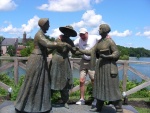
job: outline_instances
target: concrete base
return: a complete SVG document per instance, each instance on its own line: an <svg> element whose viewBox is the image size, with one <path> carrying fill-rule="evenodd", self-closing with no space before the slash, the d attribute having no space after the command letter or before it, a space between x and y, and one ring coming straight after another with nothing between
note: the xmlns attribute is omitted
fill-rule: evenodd
<svg viewBox="0 0 150 113"><path fill-rule="evenodd" d="M91 109L91 106L85 105L77 105L73 104L69 105L69 109L63 108L65 107L61 104L55 105L57 104L51 106L53 106L53 107L51 112L49 113L95 113L97 112L92 112L88 111ZM0 113L17 113L15 110L14 106L12 101L6 101L1 104L0 105ZM123 113L137 113L139 112L135 110L132 106L128 105L123 105ZM114 107L110 105L111 106L104 106L101 112L99 113L116 113L116 112Z"/></svg>

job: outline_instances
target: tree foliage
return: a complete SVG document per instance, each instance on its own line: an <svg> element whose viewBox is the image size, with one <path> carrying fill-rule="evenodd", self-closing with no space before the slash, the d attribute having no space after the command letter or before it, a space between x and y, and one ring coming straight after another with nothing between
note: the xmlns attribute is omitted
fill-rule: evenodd
<svg viewBox="0 0 150 113"><path fill-rule="evenodd" d="M121 55L120 58L121 59L126 59L127 61L127 58L132 57L138 57L136 58L143 57L150 57L150 50L149 50L142 48L136 48L130 47L130 48L117 45Z"/></svg>
<svg viewBox="0 0 150 113"><path fill-rule="evenodd" d="M46 39L47 39L52 42L56 41L55 40L55 38L53 37L51 37L47 35L45 35Z"/></svg>
<svg viewBox="0 0 150 113"><path fill-rule="evenodd" d="M2 36L0 36L0 41L3 41L1 40L6 39Z"/></svg>
<svg viewBox="0 0 150 113"><path fill-rule="evenodd" d="M15 47L11 45L7 47L7 54L9 54L11 56L15 56L16 52Z"/></svg>
<svg viewBox="0 0 150 113"><path fill-rule="evenodd" d="M143 57L150 57L150 50L149 50L142 48L138 48L128 47L130 48L118 45L117 46L120 52L120 58L118 59L124 60L128 60L130 56L131 57L138 57L136 58ZM21 55L24 56L29 56L34 48L34 44L33 41L29 41L28 43L27 41L26 48L22 50L21 51ZM45 35L48 40L52 42L56 41L55 40L55 38L53 37L47 36L49 35ZM72 55L72 57L76 57L80 58L82 56L80 55ZM55 51L52 51L53 54Z"/></svg>
<svg viewBox="0 0 150 113"><path fill-rule="evenodd" d="M26 48L22 49L20 52L21 56L26 57L30 55L34 48L34 42L32 41L28 41L26 44Z"/></svg>

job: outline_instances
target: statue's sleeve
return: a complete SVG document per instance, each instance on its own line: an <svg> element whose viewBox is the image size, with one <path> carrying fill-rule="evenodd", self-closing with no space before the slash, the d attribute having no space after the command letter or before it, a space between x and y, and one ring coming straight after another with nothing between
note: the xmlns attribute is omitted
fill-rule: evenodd
<svg viewBox="0 0 150 113"><path fill-rule="evenodd" d="M96 51L92 50L94 51L91 51L91 62L90 60L91 66L90 65L91 69L91 70L95 70L96 62ZM96 50L96 49L95 48L95 50Z"/></svg>
<svg viewBox="0 0 150 113"><path fill-rule="evenodd" d="M110 50L112 54L111 53L112 58L111 63L111 73L112 75L117 75L118 74L118 70L116 62L119 58L120 57L120 53L117 46L113 40L111 40L110 43ZM117 76L113 76L115 77Z"/></svg>
<svg viewBox="0 0 150 113"><path fill-rule="evenodd" d="M110 47L111 51L110 49L111 53L112 59L117 60L119 59L120 55L120 53L117 46L113 40L111 40L110 43Z"/></svg>
<svg viewBox="0 0 150 113"><path fill-rule="evenodd" d="M89 50L82 50L80 49L78 50L84 54L92 56L91 57L91 62L90 60L91 67L90 65L91 69L89 70L95 70L96 60L96 54L97 44L94 44L96 45Z"/></svg>
<svg viewBox="0 0 150 113"><path fill-rule="evenodd" d="M46 39L44 35L40 34L39 37L39 43L44 46L48 48L56 48L58 46L56 42L52 42L47 39Z"/></svg>

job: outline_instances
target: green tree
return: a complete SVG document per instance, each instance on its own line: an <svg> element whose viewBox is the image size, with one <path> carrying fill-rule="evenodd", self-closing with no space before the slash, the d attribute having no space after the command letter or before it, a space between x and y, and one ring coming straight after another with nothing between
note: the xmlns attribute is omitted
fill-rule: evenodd
<svg viewBox="0 0 150 113"><path fill-rule="evenodd" d="M47 35L44 36L46 36L46 40L47 39L50 41L54 42L55 40L55 38L53 37L51 37Z"/></svg>
<svg viewBox="0 0 150 113"><path fill-rule="evenodd" d="M16 51L14 46L11 45L7 47L7 54L9 54L11 56L15 56Z"/></svg>
<svg viewBox="0 0 150 113"><path fill-rule="evenodd" d="M20 52L21 56L25 57L29 56L32 52L34 48L34 42L32 41L28 41L26 44L26 48L22 49Z"/></svg>

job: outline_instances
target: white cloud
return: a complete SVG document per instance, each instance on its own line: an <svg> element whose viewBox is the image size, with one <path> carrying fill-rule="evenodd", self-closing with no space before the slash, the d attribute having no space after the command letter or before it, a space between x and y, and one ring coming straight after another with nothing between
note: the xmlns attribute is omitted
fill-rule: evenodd
<svg viewBox="0 0 150 113"><path fill-rule="evenodd" d="M97 27L93 28L89 33L93 35L97 34L98 36L99 34L98 29L99 29L98 25Z"/></svg>
<svg viewBox="0 0 150 113"><path fill-rule="evenodd" d="M95 0L95 3L99 3L100 2L104 0Z"/></svg>
<svg viewBox="0 0 150 113"><path fill-rule="evenodd" d="M84 26L85 28L85 22L82 20L78 22L72 24L73 27L77 27L80 28Z"/></svg>
<svg viewBox="0 0 150 113"><path fill-rule="evenodd" d="M60 35L62 34L59 29L60 28L55 28L57 29L53 29L52 32L54 33L50 34L50 37L52 37L56 38Z"/></svg>
<svg viewBox="0 0 150 113"><path fill-rule="evenodd" d="M37 7L38 9L43 10L53 11L64 12L70 12L82 10L86 10L92 7L91 4L91 2L98 3L102 0L93 0L95 1L91 0L48 0L48 3L44 4L40 5L42 6Z"/></svg>
<svg viewBox="0 0 150 113"><path fill-rule="evenodd" d="M95 27L98 25L99 27L99 23L100 24L102 20L102 16L100 15L96 15L94 11L95 10L88 10L88 11L84 13L82 17L83 21L87 22L86 23L85 22L86 26Z"/></svg>
<svg viewBox="0 0 150 113"><path fill-rule="evenodd" d="M117 31L117 30L113 32L108 33L112 36L124 37L129 36L132 34L132 31L126 30L123 32L122 33Z"/></svg>
<svg viewBox="0 0 150 113"><path fill-rule="evenodd" d="M149 38L150 38L150 31L146 31L142 34L145 36Z"/></svg>
<svg viewBox="0 0 150 113"><path fill-rule="evenodd" d="M18 32L21 32L21 29L20 28L16 28L12 26L14 25L10 24L6 27L2 28L0 28L0 32L4 32L12 34L14 34Z"/></svg>
<svg viewBox="0 0 150 113"><path fill-rule="evenodd" d="M95 37L97 39L101 39L101 36L99 35L90 35L91 37Z"/></svg>
<svg viewBox="0 0 150 113"><path fill-rule="evenodd" d="M150 30L147 30L143 32L144 33L138 32L134 35L139 36L144 36L150 38Z"/></svg>
<svg viewBox="0 0 150 113"><path fill-rule="evenodd" d="M9 25L6 27L2 27L0 28L0 32L2 32L12 34L16 34L18 36L20 33L22 36L23 31L24 32L30 33L34 28L38 27L38 23L37 25L39 18L40 17L35 16L26 23L28 24L24 24L19 28L13 27L13 25L9 22L5 21L6 25L7 24Z"/></svg>
<svg viewBox="0 0 150 113"><path fill-rule="evenodd" d="M82 16L81 21L77 22L72 24L73 27L79 27L77 28L84 27L91 27L89 28L93 27L92 28L96 27L100 25L100 23L103 23L102 18L102 16L98 14L99 15L95 14L95 11L93 10L87 10Z"/></svg>
<svg viewBox="0 0 150 113"><path fill-rule="evenodd" d="M134 35L138 36L142 36L141 32L138 32Z"/></svg>
<svg viewBox="0 0 150 113"><path fill-rule="evenodd" d="M16 3L12 0L0 0L0 11L8 11L13 10L17 7Z"/></svg>
<svg viewBox="0 0 150 113"><path fill-rule="evenodd" d="M82 15L81 20L81 21L73 23L74 24L70 24L72 25L74 29L79 29L83 27L87 28L88 31L90 35L96 35L97 34L98 36L98 28L101 23L104 23L104 21L102 21L102 16L98 14L99 15L95 14L94 10L89 10L87 11ZM51 32L53 33L49 36L53 37L57 37L60 33L59 34L59 29L55 29Z"/></svg>
<svg viewBox="0 0 150 113"><path fill-rule="evenodd" d="M34 28L38 26L38 21L40 18L36 16L33 17L33 18L29 20L27 24L23 24L22 27L22 31L25 32L23 31L27 32L31 32Z"/></svg>

